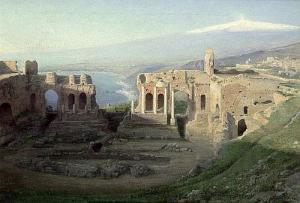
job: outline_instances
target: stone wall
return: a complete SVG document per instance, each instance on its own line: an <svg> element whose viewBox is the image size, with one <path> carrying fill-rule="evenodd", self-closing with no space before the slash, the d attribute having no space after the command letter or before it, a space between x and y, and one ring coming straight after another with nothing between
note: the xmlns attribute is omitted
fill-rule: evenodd
<svg viewBox="0 0 300 203"><path fill-rule="evenodd" d="M223 141L227 139L231 139L239 135L239 122L248 127L257 126L254 116L258 113L274 105L282 98L273 93L278 92L280 86L278 81L272 80L259 75L252 75L244 74L236 75L214 74L214 56L212 50L207 50L205 58L205 72L198 70L171 70L166 72L148 73L140 74L137 79L137 86L140 93L138 106L132 113L142 114L146 113L151 114L155 114L155 111L145 112L146 100L146 95L149 93L154 96L156 91L162 91L157 88L157 84L163 84L167 91L167 114L170 119L167 123L174 124L174 103L173 92L180 91L186 93L189 99L189 116L188 121L201 127L206 127L213 135L214 141ZM155 101L157 95L150 98ZM155 122L155 116L151 120Z"/></svg>
<svg viewBox="0 0 300 203"><path fill-rule="evenodd" d="M29 99L28 81L26 77L23 75L17 75L11 74L6 77L7 78L2 78L0 81L0 105L7 103L11 106L11 108L13 116L17 116L19 113L24 111L28 109L30 100Z"/></svg>
<svg viewBox="0 0 300 203"><path fill-rule="evenodd" d="M58 114L58 118L62 119L66 113L73 114L91 114L94 118L98 110L95 97L96 93L96 87L92 83L90 75L72 76L69 77L56 75L56 73L50 72L45 75L38 75L38 65L36 61L26 61L24 71L24 73L7 73L7 72L0 74L0 111L2 111L2 115L0 115L0 128L7 124L5 121L6 114L9 113L13 119L17 117L23 112L28 111L37 113L44 116L48 111L45 93L49 90L55 91L58 97L56 113ZM74 103L70 105L70 97L73 96L72 101Z"/></svg>
<svg viewBox="0 0 300 203"><path fill-rule="evenodd" d="M18 71L17 61L0 61L0 74L19 72Z"/></svg>

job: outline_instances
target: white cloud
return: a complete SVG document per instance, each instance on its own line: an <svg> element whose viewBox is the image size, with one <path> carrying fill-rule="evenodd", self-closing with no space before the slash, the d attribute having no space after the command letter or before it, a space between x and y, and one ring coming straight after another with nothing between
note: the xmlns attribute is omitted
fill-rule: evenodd
<svg viewBox="0 0 300 203"><path fill-rule="evenodd" d="M285 31L296 30L300 28L299 26L296 26L284 24L278 24L266 22L262 22L256 21L246 20L242 18L240 20L227 23L210 26L205 27L189 31L186 32L190 34L197 33L204 33L216 31L223 31L221 30L232 32L238 32L257 31L272 31L276 30L281 31Z"/></svg>

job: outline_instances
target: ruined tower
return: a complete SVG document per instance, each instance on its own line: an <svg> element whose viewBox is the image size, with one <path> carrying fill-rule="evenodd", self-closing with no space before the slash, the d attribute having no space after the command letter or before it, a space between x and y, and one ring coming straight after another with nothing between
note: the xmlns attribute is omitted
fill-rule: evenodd
<svg viewBox="0 0 300 203"><path fill-rule="evenodd" d="M69 76L69 85L73 85L76 84L75 76L76 75L72 74L70 75Z"/></svg>
<svg viewBox="0 0 300 203"><path fill-rule="evenodd" d="M213 49L209 48L205 50L204 65L204 72L205 72L210 76L214 74L214 54Z"/></svg>
<svg viewBox="0 0 300 203"><path fill-rule="evenodd" d="M25 65L24 70L26 75L37 75L38 73L38 63L35 61L31 61L27 60L25 63Z"/></svg>
<svg viewBox="0 0 300 203"><path fill-rule="evenodd" d="M46 82L48 84L50 84L55 85L56 83L56 73L54 72L47 72L46 77L45 83Z"/></svg>

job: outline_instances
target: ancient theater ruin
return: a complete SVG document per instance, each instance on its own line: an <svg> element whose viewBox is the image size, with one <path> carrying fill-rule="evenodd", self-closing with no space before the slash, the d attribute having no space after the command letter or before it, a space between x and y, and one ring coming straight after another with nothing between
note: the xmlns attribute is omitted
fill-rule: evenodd
<svg viewBox="0 0 300 203"><path fill-rule="evenodd" d="M215 141L219 141L231 139L258 128L265 122L262 115L264 110L272 108L277 92L282 88L277 81L255 74L240 74L236 75L224 74L216 74L214 68L214 53L212 49L205 50L204 65L204 71L196 70L171 70L166 72L144 73L137 76L137 86L139 93L138 104L135 108L132 104L132 114L130 118L127 122L132 125L174 125L181 126L181 131L184 130L185 137L194 138L199 137L189 130L205 129L206 133L212 136ZM187 108L184 114L186 119L184 128L182 128L182 120L180 120L180 115L175 114L175 95L179 92L187 95Z"/></svg>
<svg viewBox="0 0 300 203"><path fill-rule="evenodd" d="M0 61L0 158L0 170L4 168L8 171L20 171L25 175L21 186L30 187L40 187L55 191L59 188L73 188L81 192L83 187L97 191L121 191L125 189L129 191L169 184L183 177L195 174L199 167L209 167L212 159L216 157L222 144L234 138L239 138L267 123L271 114L279 103L286 101L289 95L293 95L292 88L283 85L282 81L268 77L260 73L238 73L232 74L215 70L213 49L206 49L204 57L204 70L171 70L163 72L142 73L137 76L137 88L140 94L136 102L132 101L131 110L115 111L100 108L96 101L96 88L90 76L85 74L77 75L61 76L52 71L44 74L39 73L37 61L25 61L24 70L20 72L17 61Z"/></svg>

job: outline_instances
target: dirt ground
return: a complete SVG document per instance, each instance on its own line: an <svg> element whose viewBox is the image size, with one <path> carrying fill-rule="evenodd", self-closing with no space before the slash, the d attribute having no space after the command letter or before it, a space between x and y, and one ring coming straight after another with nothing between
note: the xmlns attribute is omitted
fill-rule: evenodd
<svg viewBox="0 0 300 203"><path fill-rule="evenodd" d="M203 164L213 156L213 148L209 139L204 135L195 142L190 142L181 138L163 139L115 139L112 144L104 147L101 151L97 153L91 158L86 159L78 157L63 156L59 158L60 162L86 164L97 166L120 161L125 161L130 164L145 164L155 172L147 176L140 177L136 177L126 174L113 178L93 177L89 178L73 177L66 176L34 171L15 166L14 162L17 158L29 156L36 154L42 154L49 149L45 148L34 148L26 144L22 147L17 149L1 149L0 154L0 170L8 171L10 175L17 177L18 183L13 187L18 187L33 190L57 191L95 194L122 193L154 186L169 184L187 175L190 170L198 164ZM87 144L74 144L60 143L52 146L50 150L70 150L87 151ZM180 151L161 149L165 144L175 143L182 148L189 149L189 151ZM106 151L117 153L116 156L109 157L104 157L100 154Z"/></svg>

